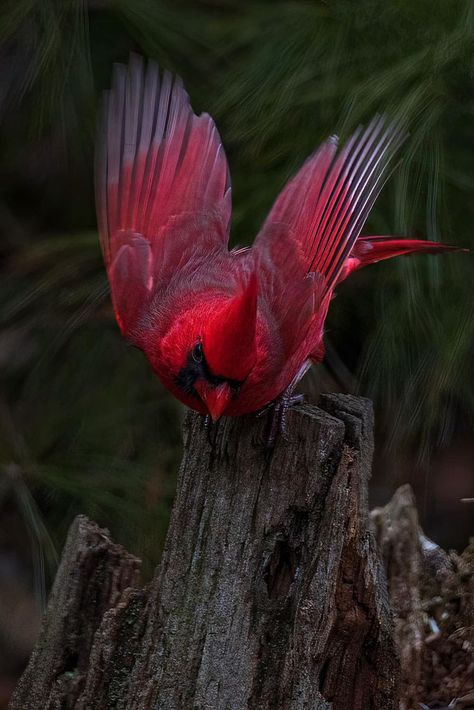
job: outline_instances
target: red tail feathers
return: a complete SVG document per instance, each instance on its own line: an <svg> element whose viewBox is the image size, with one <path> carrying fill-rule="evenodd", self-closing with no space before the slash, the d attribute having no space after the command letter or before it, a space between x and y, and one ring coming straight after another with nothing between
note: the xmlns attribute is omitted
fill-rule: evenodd
<svg viewBox="0 0 474 710"><path fill-rule="evenodd" d="M430 241L406 239L387 236L376 236L374 237L360 237L356 242L345 264L340 276L339 281L343 280L353 272L368 265L376 262L394 257L413 254L421 252L430 254L434 254L453 251L469 251L462 248Z"/></svg>

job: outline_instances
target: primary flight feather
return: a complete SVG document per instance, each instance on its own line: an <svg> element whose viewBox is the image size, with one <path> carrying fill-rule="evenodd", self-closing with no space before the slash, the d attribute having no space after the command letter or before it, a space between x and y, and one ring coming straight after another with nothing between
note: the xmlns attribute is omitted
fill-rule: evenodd
<svg viewBox="0 0 474 710"><path fill-rule="evenodd" d="M106 94L97 150L96 197L101 244L111 288L113 306L121 332L128 341L143 350L160 380L180 401L215 420L222 415L239 415L260 410L290 392L311 363L322 361L324 321L335 286L355 270L383 259L419 252L433 253L455 249L438 243L389 237L363 237L359 235L390 169L393 158L404 137L396 126L377 116L367 128L359 128L340 150L335 136L324 142L280 193L251 249L228 250L231 209L231 189L227 162L216 126L209 114L194 115L181 81L150 62L146 68L141 58L133 55L128 67L116 64L111 91Z"/></svg>

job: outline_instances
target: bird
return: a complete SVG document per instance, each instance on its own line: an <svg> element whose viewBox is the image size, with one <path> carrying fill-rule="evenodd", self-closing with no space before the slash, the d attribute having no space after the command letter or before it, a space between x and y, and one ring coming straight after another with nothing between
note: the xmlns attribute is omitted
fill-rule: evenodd
<svg viewBox="0 0 474 710"><path fill-rule="evenodd" d="M419 252L440 254L457 248L431 241L384 236L361 236L362 229L382 187L395 167L394 159L406 136L399 125L378 114L367 126L359 126L342 147L334 135L322 143L281 191L251 247L228 249L231 214L231 186L226 155L216 126L210 114L195 115L181 79L138 55L131 55L128 65L115 64L111 89L105 92L96 148L95 187L100 243L110 285L113 308L120 331L127 341L144 352L159 381L181 402L215 422L221 417L273 411L270 441L283 426L288 408L301 399L294 388L310 366L324 359L324 322L337 285L358 269L385 259Z"/></svg>

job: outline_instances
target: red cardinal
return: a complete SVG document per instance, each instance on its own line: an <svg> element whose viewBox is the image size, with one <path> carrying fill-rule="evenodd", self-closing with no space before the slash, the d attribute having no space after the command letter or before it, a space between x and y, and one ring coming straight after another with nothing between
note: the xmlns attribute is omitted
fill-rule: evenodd
<svg viewBox="0 0 474 710"><path fill-rule="evenodd" d="M355 270L380 260L420 251L431 253L455 249L438 243L389 237L359 237L360 233L387 175L387 168L402 140L399 130L378 117L366 128L359 128L340 150L336 136L328 139L306 162L278 197L252 247L228 251L231 210L231 188L224 149L212 118L208 114L194 115L181 81L166 72L161 76L157 63L150 62L146 70L140 57L132 56L129 66L116 65L112 89L107 93L98 150L96 181L97 206L101 240L117 320L125 339L144 351L160 381L183 403L216 420L222 415L239 415L256 411L273 402L280 419L293 399L292 390L310 365L323 359L323 332L327 311L336 285Z"/></svg>

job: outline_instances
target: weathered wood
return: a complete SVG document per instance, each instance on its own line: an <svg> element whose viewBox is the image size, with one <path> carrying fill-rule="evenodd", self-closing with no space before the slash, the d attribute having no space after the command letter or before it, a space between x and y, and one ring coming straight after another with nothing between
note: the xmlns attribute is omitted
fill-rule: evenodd
<svg viewBox="0 0 474 710"><path fill-rule="evenodd" d="M383 508L376 509L371 514L386 571L391 602L395 617L395 639L401 659L401 675L402 681L400 710L413 710L423 707L448 707L463 710L474 709L474 539L461 555L454 552L447 553L424 536L419 524L415 500L410 486L406 485L398 489L390 502Z"/></svg>
<svg viewBox="0 0 474 710"><path fill-rule="evenodd" d="M106 611L118 603L124 590L139 583L139 560L111 541L106 532L82 516L78 516L71 526L43 620L40 635L27 667L17 687L10 705L12 710L38 710L74 708L85 679L94 635Z"/></svg>
<svg viewBox="0 0 474 710"><path fill-rule="evenodd" d="M266 460L260 441L265 423L252 417L225 420L219 425L214 446L210 445L200 417L189 413L184 426L185 448L175 503L161 565L149 589L129 591L99 619L97 614L88 624L96 630L88 664L70 664L69 671L80 676L81 693L74 707L95 710L122 708L129 710L205 708L209 710L239 709L386 710L398 708L397 667L385 579L370 528L367 500L372 451L372 412L370 402L350 396L324 396L319 408L307 405L293 409L289 415L289 441L280 441L270 461ZM46 646L65 643L60 634L50 635L36 651L36 659L55 652ZM35 708L68 707L50 704L52 675L42 685L44 699ZM23 700L32 681L31 670L21 682ZM63 577L71 556L66 550L58 580ZM79 574L85 587L90 583L84 568ZM48 612L52 615L56 603L54 591ZM16 702L15 708L34 707ZM79 624L72 613L70 623Z"/></svg>
<svg viewBox="0 0 474 710"><path fill-rule="evenodd" d="M385 508L372 511L371 516L376 525L377 537L381 551L387 576L390 598L395 614L395 638L401 659L402 699L400 710L415 707L422 670L422 657L424 620L421 599L421 579L422 571L421 548L417 513L412 492L408 485L397 491L396 495Z"/></svg>

